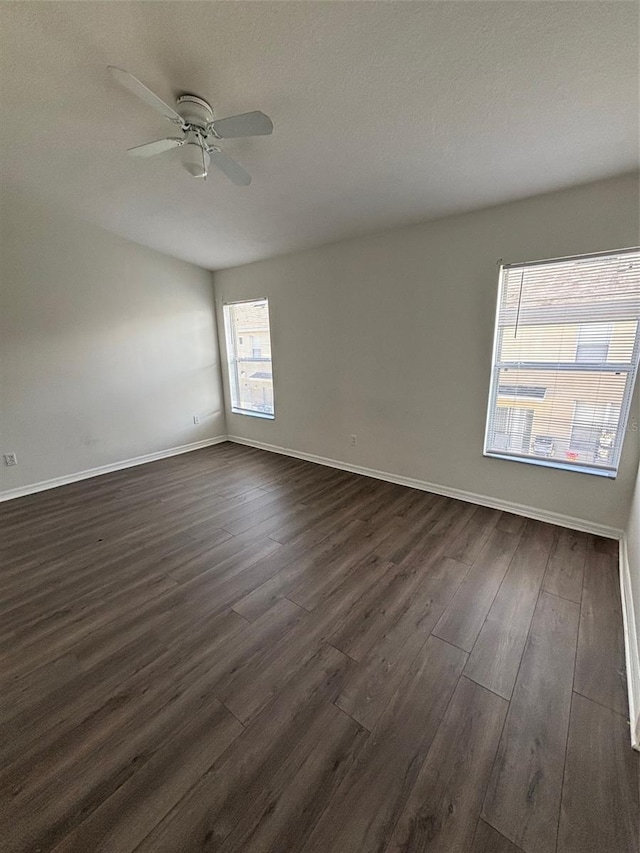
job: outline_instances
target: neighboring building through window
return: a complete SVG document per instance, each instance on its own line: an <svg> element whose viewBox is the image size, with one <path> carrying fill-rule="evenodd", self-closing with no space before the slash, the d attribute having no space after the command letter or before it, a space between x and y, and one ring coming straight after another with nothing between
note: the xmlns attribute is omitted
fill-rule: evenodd
<svg viewBox="0 0 640 853"><path fill-rule="evenodd" d="M502 266L501 270L490 393L485 439L485 455L611 476L617 473L638 364L640 307L640 250L634 249L580 257Z"/></svg>
<svg viewBox="0 0 640 853"><path fill-rule="evenodd" d="M271 343L268 302L267 298L227 304L223 306L232 412L273 418L275 414L271 352Z"/></svg>

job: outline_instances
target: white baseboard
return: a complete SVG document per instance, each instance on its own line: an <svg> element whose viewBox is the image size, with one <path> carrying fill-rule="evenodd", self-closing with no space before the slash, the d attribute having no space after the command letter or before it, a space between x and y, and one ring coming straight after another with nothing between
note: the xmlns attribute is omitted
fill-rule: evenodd
<svg viewBox="0 0 640 853"><path fill-rule="evenodd" d="M227 435L223 435L151 453L59 477L0 492L0 502L9 500L47 490L86 479L188 452L220 443L227 440Z"/></svg>
<svg viewBox="0 0 640 853"><path fill-rule="evenodd" d="M629 712L632 746L640 752L640 662L639 641L632 597L630 568L626 535L620 541L619 564L624 631L626 665L628 692Z"/></svg>
<svg viewBox="0 0 640 853"><path fill-rule="evenodd" d="M273 452L390 482L499 510L564 527L618 540L622 537L622 531L616 528L577 518L499 499L404 476L352 464L342 461L302 452L237 436L228 435L229 441Z"/></svg>

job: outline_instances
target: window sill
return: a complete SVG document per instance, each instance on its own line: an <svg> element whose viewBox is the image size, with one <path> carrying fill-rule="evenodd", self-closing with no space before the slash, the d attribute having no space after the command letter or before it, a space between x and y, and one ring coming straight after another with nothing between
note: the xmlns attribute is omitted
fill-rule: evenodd
<svg viewBox="0 0 640 853"><path fill-rule="evenodd" d="M494 458L514 462L518 462L532 465L577 473L593 475L610 479L615 479L617 475L617 471L610 470L582 465L561 462L542 458L538 459L513 455L490 452L485 452L482 454L487 458Z"/></svg>
<svg viewBox="0 0 640 853"><path fill-rule="evenodd" d="M275 418L275 414L241 409L232 407L232 413L261 419L274 420Z"/></svg>

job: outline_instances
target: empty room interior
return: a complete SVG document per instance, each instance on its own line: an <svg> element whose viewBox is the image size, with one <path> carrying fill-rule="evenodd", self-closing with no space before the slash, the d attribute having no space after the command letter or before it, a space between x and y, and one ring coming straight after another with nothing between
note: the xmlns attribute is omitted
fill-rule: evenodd
<svg viewBox="0 0 640 853"><path fill-rule="evenodd" d="M640 853L640 390L635 386L640 356L640 4L635 0L321 0L57 2L0 2L0 849L10 853Z"/></svg>

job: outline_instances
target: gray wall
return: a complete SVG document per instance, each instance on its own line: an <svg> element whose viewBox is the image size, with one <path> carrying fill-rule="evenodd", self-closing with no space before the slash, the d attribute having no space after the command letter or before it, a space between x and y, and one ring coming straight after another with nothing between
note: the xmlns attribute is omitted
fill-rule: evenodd
<svg viewBox="0 0 640 853"><path fill-rule="evenodd" d="M216 303L265 295L270 299L275 387L276 420L270 421L226 413L229 434L516 503L618 528L626 524L638 460L638 432L628 432L620 473L614 480L482 457L482 449L488 390L498 275L497 263L554 257L638 245L638 176L629 175L446 219L387 232L215 273ZM350 445L350 434L358 435L358 445ZM229 401L226 369L223 378Z"/></svg>
<svg viewBox="0 0 640 853"><path fill-rule="evenodd" d="M16 452L19 465L11 469L0 465L2 492L225 433L210 273L128 241L5 191L2 198L0 348L0 453ZM201 415L201 425L193 425L193 414Z"/></svg>

